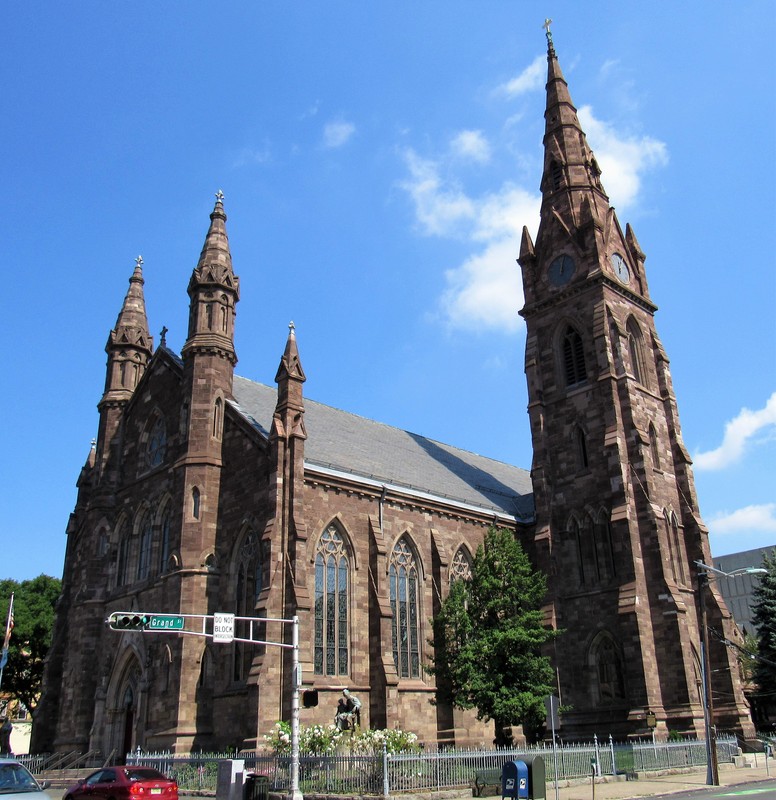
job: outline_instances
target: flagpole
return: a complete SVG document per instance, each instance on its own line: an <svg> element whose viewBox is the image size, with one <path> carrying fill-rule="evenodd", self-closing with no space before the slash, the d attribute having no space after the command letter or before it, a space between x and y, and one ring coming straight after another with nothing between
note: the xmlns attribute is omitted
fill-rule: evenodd
<svg viewBox="0 0 776 800"><path fill-rule="evenodd" d="M4 669L8 660L8 653L11 633L13 626L13 610L14 594L12 591L10 599L5 634L2 651L2 655L0 657L0 688L2 685L2 680Z"/></svg>

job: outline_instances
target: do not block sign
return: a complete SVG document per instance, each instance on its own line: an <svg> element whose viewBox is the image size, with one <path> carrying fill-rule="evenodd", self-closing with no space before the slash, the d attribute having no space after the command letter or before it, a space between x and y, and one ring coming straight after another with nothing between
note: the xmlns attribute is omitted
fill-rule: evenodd
<svg viewBox="0 0 776 800"><path fill-rule="evenodd" d="M230 613L214 613L213 642L229 643L234 640L234 614Z"/></svg>

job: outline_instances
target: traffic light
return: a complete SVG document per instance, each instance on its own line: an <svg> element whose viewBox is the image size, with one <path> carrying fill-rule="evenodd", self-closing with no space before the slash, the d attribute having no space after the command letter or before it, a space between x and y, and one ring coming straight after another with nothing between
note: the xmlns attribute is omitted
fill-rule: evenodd
<svg viewBox="0 0 776 800"><path fill-rule="evenodd" d="M107 621L111 629L123 631L132 631L143 630L150 624L151 618L150 614L139 612L115 612L110 615Z"/></svg>
<svg viewBox="0 0 776 800"><path fill-rule="evenodd" d="M316 707L318 704L318 691L313 689L314 690L307 690L303 691L302 695L302 699L303 707L306 708Z"/></svg>

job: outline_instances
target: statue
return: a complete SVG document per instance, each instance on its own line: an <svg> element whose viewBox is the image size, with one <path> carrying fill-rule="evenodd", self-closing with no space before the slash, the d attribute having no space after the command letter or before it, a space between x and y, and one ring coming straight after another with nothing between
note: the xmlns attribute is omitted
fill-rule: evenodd
<svg viewBox="0 0 776 800"><path fill-rule="evenodd" d="M342 693L343 697L339 699L335 719L335 724L338 730L343 731L354 731L360 728L361 723L360 716L361 701L346 689Z"/></svg>
<svg viewBox="0 0 776 800"><path fill-rule="evenodd" d="M0 726L0 754L11 758L13 755L11 748L10 740L13 727L11 720L8 718L2 719L2 726Z"/></svg>

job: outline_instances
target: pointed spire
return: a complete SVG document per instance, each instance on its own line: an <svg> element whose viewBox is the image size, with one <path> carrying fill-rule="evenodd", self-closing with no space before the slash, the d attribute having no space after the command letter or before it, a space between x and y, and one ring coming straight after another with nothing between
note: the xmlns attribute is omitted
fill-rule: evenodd
<svg viewBox="0 0 776 800"><path fill-rule="evenodd" d="M594 208L593 216L603 218L608 202L599 178L600 171L580 124L567 84L559 63L547 20L546 20L548 49L547 53L548 73L546 88L545 133L544 140L545 152L544 169L541 186L543 197L543 205L551 200L551 204L558 209L564 200L559 200L558 195L564 196L571 212L575 215L581 202L581 195L588 195Z"/></svg>
<svg viewBox="0 0 776 800"><path fill-rule="evenodd" d="M228 239L225 225L227 217L224 208L224 193L219 189L215 196L216 200L214 208L210 216L211 223L198 261L197 270L201 271L205 268L215 268L215 276L222 278L225 272L232 273L232 262Z"/></svg>
<svg viewBox="0 0 776 800"><path fill-rule="evenodd" d="M145 307L143 287L144 283L142 268L143 260L140 254L135 260L135 267L132 275L129 280L129 288L118 316L115 328L110 334L121 338L128 335L132 338L138 337L144 339L142 346L150 346L150 336L148 332L148 325Z"/></svg>
<svg viewBox="0 0 776 800"><path fill-rule="evenodd" d="M278 399L273 419L273 423L276 434L287 437L291 435L301 438L306 438L303 419L304 411L303 384L306 380L306 376L302 367L297 346L294 323L292 321L289 325L289 332L284 352L275 379L278 386Z"/></svg>
<svg viewBox="0 0 776 800"><path fill-rule="evenodd" d="M153 352L153 340L149 331L144 299L142 266L143 262L142 256L138 256L135 261L135 268L129 280L129 286L114 328L110 333L105 347L108 357L105 391L102 401L113 400L128 400L140 379Z"/></svg>
<svg viewBox="0 0 776 800"><path fill-rule="evenodd" d="M187 340L182 351L184 358L195 351L210 352L214 349L235 364L237 359L234 349L234 323L237 303L239 299L239 280L234 273L225 222L227 218L224 209L224 193L218 190L215 205L210 215L210 224L198 262L192 273L189 283L190 308Z"/></svg>

